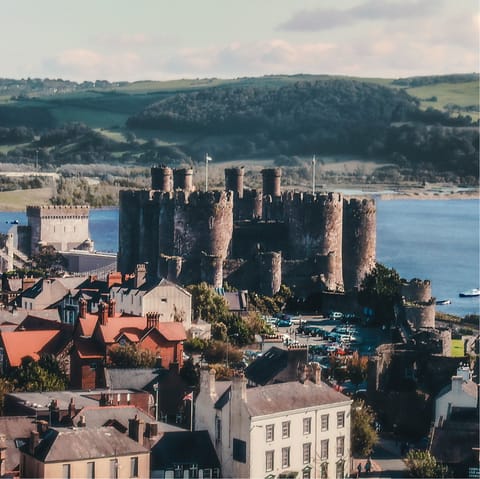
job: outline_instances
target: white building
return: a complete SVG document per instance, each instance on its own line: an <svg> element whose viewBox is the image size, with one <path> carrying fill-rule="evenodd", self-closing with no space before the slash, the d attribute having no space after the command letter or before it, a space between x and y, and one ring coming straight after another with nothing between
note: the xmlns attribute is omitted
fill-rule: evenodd
<svg viewBox="0 0 480 479"><path fill-rule="evenodd" d="M350 438L351 400L320 381L320 366L314 363L304 370L303 377L308 379L296 382L288 382L248 388L245 377L237 377L231 382L215 382L215 371L202 371L200 392L195 403L195 430L208 430L221 464L223 477L238 478L272 478L276 477L319 478L346 478L350 469Z"/></svg>
<svg viewBox="0 0 480 479"><path fill-rule="evenodd" d="M453 408L473 408L477 407L478 401L478 386L471 378L471 371L468 366L460 366L457 370L456 376L452 376L452 384L441 390L435 401L435 425L440 427L442 422L448 418Z"/></svg>
<svg viewBox="0 0 480 479"><path fill-rule="evenodd" d="M159 322L166 322L178 321L182 323L186 331L190 330L192 325L191 320L192 315L191 294L187 291L179 286L169 281L162 279L159 283L149 288L145 283L133 288L120 286L110 288L110 297L116 301L116 305L117 311L128 315L145 316L149 313L155 312L160 314Z"/></svg>

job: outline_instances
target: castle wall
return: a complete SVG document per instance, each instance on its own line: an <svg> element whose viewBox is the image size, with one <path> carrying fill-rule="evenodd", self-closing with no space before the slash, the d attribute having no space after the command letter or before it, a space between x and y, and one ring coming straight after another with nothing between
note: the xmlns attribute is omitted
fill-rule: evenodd
<svg viewBox="0 0 480 479"><path fill-rule="evenodd" d="M40 243L43 244L53 245L58 251L66 251L75 248L89 238L89 206L27 206L27 213L28 224L31 230L31 251L36 252Z"/></svg>
<svg viewBox="0 0 480 479"><path fill-rule="evenodd" d="M200 266L201 274L201 281L205 282L214 288L221 288L223 285L223 260L220 256L202 254Z"/></svg>
<svg viewBox="0 0 480 479"><path fill-rule="evenodd" d="M282 260L281 253L277 252L266 252L258 255L256 261L258 268L258 281L260 294L268 296L272 296L279 291L282 281Z"/></svg>
<svg viewBox="0 0 480 479"><path fill-rule="evenodd" d="M426 328L435 328L435 305L432 301L432 303L408 303L404 304L405 318L415 329Z"/></svg>
<svg viewBox="0 0 480 479"><path fill-rule="evenodd" d="M376 210L375 201L370 199L352 199L344 201L344 214L343 221L344 225L343 238L343 274L344 286L346 291L356 289L360 287L364 277L374 269L376 260Z"/></svg>

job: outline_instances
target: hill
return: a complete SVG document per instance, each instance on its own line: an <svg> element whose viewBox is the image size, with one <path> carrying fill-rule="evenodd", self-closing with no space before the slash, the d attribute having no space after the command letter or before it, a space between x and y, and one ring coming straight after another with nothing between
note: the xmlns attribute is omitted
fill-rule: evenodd
<svg viewBox="0 0 480 479"><path fill-rule="evenodd" d="M252 158L273 160L282 165L299 165L298 157L351 154L394 166L394 175L428 178L441 175L442 179L458 178L469 183L478 181L478 73L401 79L351 78L317 75L269 76L257 78L181 80L165 82L88 82L78 83L60 80L36 79L18 80L0 79L0 162L29 163L36 159L43 169L67 164L115 164L125 166L169 162L174 166L202 159L206 150L219 159Z"/></svg>

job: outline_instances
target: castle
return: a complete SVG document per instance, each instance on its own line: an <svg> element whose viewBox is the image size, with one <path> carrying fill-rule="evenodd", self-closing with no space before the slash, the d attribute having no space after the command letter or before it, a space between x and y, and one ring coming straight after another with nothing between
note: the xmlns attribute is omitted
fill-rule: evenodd
<svg viewBox="0 0 480 479"><path fill-rule="evenodd" d="M189 168L173 170L166 166L153 166L151 170L151 190L124 190L120 192L118 269L123 273L133 273L137 264L148 263L149 275L185 284L204 281L217 288L222 287L223 280L240 289L252 289L270 296L278 291L282 283L303 291L326 291L347 292L357 289L365 276L375 265L376 241L376 207L373 199L346 199L339 193L321 193L281 192L281 168L262 169L262 191L244 188L244 167L229 168L225 170L225 191L195 191L193 183L193 170Z"/></svg>

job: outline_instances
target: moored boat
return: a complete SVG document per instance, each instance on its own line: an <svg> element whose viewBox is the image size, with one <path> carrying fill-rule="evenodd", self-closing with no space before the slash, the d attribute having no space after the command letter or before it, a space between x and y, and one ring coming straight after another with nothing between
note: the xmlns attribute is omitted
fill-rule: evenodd
<svg viewBox="0 0 480 479"><path fill-rule="evenodd" d="M459 293L459 297L471 297L480 296L480 290L479 288L476 288L462 292Z"/></svg>
<svg viewBox="0 0 480 479"><path fill-rule="evenodd" d="M436 301L436 305L446 305L451 304L451 300L449 299L443 299L445 300L440 300Z"/></svg>

